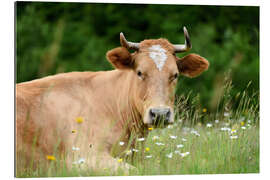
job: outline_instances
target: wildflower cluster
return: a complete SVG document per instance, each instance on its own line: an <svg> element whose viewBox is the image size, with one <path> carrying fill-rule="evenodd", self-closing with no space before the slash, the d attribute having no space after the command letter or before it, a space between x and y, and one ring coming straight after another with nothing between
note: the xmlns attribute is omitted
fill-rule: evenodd
<svg viewBox="0 0 270 180"><path fill-rule="evenodd" d="M74 159L77 159L71 163L74 165L79 165L84 164L86 160L85 159L85 158L79 156L80 147L72 146L71 151L72 149L72 152L76 154L73 154L77 156L74 156ZM75 121L78 124L82 124L84 122L84 118L82 117L77 117L76 116ZM77 131L76 129L72 129L71 132L73 134L77 136L78 134L77 135Z"/></svg>
<svg viewBox="0 0 270 180"><path fill-rule="evenodd" d="M221 131L228 132L230 136L230 139L237 139L239 138L239 134L238 136L237 133L239 129L243 130L247 129L245 125L246 124L245 121L245 117L241 117L238 122L238 123L232 125L232 128L230 127L230 123L224 123L224 126L220 128ZM248 127L252 126L250 125L251 121L249 120L247 124ZM224 116L227 117L227 114L224 113Z"/></svg>
<svg viewBox="0 0 270 180"><path fill-rule="evenodd" d="M201 136L200 135L196 130L191 130L191 134L193 134L197 136Z"/></svg>
<svg viewBox="0 0 270 180"><path fill-rule="evenodd" d="M143 155L144 160L149 163L155 162L156 163L162 163L162 161L187 161L190 159L189 156L196 156L197 154L196 149L190 149L193 147L189 141L195 142L210 138L216 134L214 133L225 133L225 138L229 139L228 141L234 142L242 136L241 133L251 125L250 121L246 121L244 118L240 119L236 122L233 118L234 117L232 113L228 111L222 114L226 118L220 118L223 120L216 119L211 122L207 119L207 123L197 123L194 127L185 126L184 123L179 124L179 120L178 122L172 125L168 125L167 128L160 129L148 128L149 138L141 137L137 138L136 141L137 149L133 148L125 151L125 155L129 156L135 152L135 156ZM119 157L118 162L122 162L124 160ZM119 146L124 145L124 142L119 142ZM202 131L206 129L206 132ZM205 109L205 113L207 112Z"/></svg>

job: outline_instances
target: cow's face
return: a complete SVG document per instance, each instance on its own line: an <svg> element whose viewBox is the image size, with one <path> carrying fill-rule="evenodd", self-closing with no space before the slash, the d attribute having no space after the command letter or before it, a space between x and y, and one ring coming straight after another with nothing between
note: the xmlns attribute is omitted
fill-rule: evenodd
<svg viewBox="0 0 270 180"><path fill-rule="evenodd" d="M107 53L107 57L114 67L118 69L127 70L128 68L133 75L132 81L135 91L132 95L137 109L143 118L143 123L150 125L168 124L174 122L174 111L173 107L174 101L174 93L177 81L179 75L183 75L189 77L194 77L198 75L208 68L208 61L199 55L193 54L188 55L182 58L178 58L175 54L176 51L174 46L165 39L159 39L155 40L145 40L139 43L139 48L132 54L124 47L115 48Z"/></svg>

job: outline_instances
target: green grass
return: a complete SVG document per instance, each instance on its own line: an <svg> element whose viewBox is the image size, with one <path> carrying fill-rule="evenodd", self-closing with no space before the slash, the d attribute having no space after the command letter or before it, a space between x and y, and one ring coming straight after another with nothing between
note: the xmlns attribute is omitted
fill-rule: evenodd
<svg viewBox="0 0 270 180"><path fill-rule="evenodd" d="M152 158L142 160L144 161L135 163L135 166L139 167L139 174L141 175L152 174L150 175L159 174L211 174L234 173L259 173L259 131L257 126L248 124L250 126L246 129L242 129L238 124L239 128L235 134L239 138L235 139L231 139L231 131L222 131L220 127L226 127L220 123L214 123L212 127L206 127L202 125L193 126L192 128L184 127L181 123L177 123L170 129L156 130L151 133L146 142L145 147L149 147L151 149L144 155L152 155ZM188 156L182 157L177 151L181 153L189 152ZM169 135L177 136L177 139L172 139ZM157 136L160 138L153 141L153 136ZM197 132L200 136L193 134L192 130ZM176 147L182 143L183 148L178 148ZM156 142L166 144L158 146ZM172 154L171 159L167 156ZM182 137L187 140L183 142Z"/></svg>
<svg viewBox="0 0 270 180"><path fill-rule="evenodd" d="M124 153L123 162L132 163L137 169L131 170L126 175L120 168L118 172L113 173L108 169L101 169L97 172L90 169L87 171L81 171L75 168L70 171L63 167L60 162L56 162L56 167L52 164L49 169L40 167L35 170L28 169L24 171L17 171L17 177L43 177L54 176L58 177L75 176L96 176L127 175L151 175L196 174L259 173L259 113L258 94L248 95L245 90L235 97L229 96L232 88L231 82L226 80L224 84L224 92L218 101L218 107L215 113L209 113L208 110L201 107L197 98L189 99L190 95L178 97L176 103L176 108L175 123L165 128L159 128L151 130L144 142L137 141L135 148L139 151L134 153L133 161L131 161L131 155ZM186 153L186 156L182 157L181 153ZM237 98L239 103L234 103ZM177 146L183 145L177 148Z"/></svg>

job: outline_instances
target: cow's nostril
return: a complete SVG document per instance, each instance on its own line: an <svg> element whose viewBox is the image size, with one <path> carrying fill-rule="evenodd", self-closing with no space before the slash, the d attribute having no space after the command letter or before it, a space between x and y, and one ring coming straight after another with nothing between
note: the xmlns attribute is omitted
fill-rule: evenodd
<svg viewBox="0 0 270 180"><path fill-rule="evenodd" d="M151 108L150 111L150 115L151 119L154 119L156 115L152 110Z"/></svg>
<svg viewBox="0 0 270 180"><path fill-rule="evenodd" d="M166 120L168 121L169 120L171 115L171 111L168 111L166 114Z"/></svg>

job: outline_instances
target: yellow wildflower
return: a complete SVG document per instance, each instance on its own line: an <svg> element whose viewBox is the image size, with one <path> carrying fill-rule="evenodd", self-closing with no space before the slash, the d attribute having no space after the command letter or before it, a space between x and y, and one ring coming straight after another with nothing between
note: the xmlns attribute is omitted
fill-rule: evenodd
<svg viewBox="0 0 270 180"><path fill-rule="evenodd" d="M81 117L77 117L76 120L76 122L80 124L81 123L85 120Z"/></svg>
<svg viewBox="0 0 270 180"><path fill-rule="evenodd" d="M205 113L207 112L207 109L205 108L204 107L202 111Z"/></svg>
<svg viewBox="0 0 270 180"><path fill-rule="evenodd" d="M48 155L46 156L47 160L55 161L53 160L57 159L52 155Z"/></svg>
<svg viewBox="0 0 270 180"><path fill-rule="evenodd" d="M117 160L119 163L120 163L124 160L121 158Z"/></svg>
<svg viewBox="0 0 270 180"><path fill-rule="evenodd" d="M145 149L146 152L150 151L150 149L151 148L147 147Z"/></svg>
<svg viewBox="0 0 270 180"><path fill-rule="evenodd" d="M232 129L231 132L232 134L237 132L237 130L236 129Z"/></svg>
<svg viewBox="0 0 270 180"><path fill-rule="evenodd" d="M240 126L244 126L245 124L245 122L243 120L240 124L242 125Z"/></svg>
<svg viewBox="0 0 270 180"><path fill-rule="evenodd" d="M153 127L149 127L148 130L151 131L153 130Z"/></svg>
<svg viewBox="0 0 270 180"><path fill-rule="evenodd" d="M70 132L75 133L76 133L76 130L73 130Z"/></svg>

